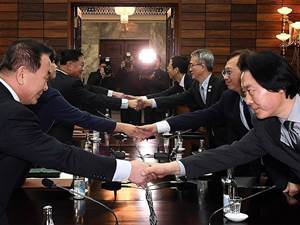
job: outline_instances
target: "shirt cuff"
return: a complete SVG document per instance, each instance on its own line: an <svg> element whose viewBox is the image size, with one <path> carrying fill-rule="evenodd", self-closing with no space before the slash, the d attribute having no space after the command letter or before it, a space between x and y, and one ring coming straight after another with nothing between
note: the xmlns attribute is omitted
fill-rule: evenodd
<svg viewBox="0 0 300 225"><path fill-rule="evenodd" d="M178 164L180 169L179 176L186 176L186 171L184 166L182 162L181 161L177 161Z"/></svg>
<svg viewBox="0 0 300 225"><path fill-rule="evenodd" d="M141 96L140 98L143 100L147 100L148 99L147 96Z"/></svg>
<svg viewBox="0 0 300 225"><path fill-rule="evenodd" d="M121 108L122 109L128 109L128 99L122 99Z"/></svg>
<svg viewBox="0 0 300 225"><path fill-rule="evenodd" d="M120 182L126 180L128 180L129 177L131 172L131 163L128 161L124 160L120 160L116 159L116 170L114 175L112 181L116 181Z"/></svg>
<svg viewBox="0 0 300 225"><path fill-rule="evenodd" d="M110 97L112 97L113 93L113 91L112 90L108 90L107 96Z"/></svg>
<svg viewBox="0 0 300 225"><path fill-rule="evenodd" d="M157 108L157 104L155 100L156 99L150 99L151 103L151 107L153 108Z"/></svg>
<svg viewBox="0 0 300 225"><path fill-rule="evenodd" d="M161 122L157 122L155 123L157 130L157 132L160 133L170 132L171 128L170 130L170 126L168 122L166 121L159 121Z"/></svg>

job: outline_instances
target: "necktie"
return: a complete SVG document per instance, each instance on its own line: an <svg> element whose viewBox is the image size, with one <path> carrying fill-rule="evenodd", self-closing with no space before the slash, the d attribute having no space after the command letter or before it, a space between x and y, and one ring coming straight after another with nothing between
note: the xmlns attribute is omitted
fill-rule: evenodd
<svg viewBox="0 0 300 225"><path fill-rule="evenodd" d="M295 123L291 121L285 121L283 124L284 126L287 130L293 146L292 146L294 149L299 151L300 149L300 139L294 128L294 125Z"/></svg>
<svg viewBox="0 0 300 225"><path fill-rule="evenodd" d="M243 105L243 112L248 125L251 130L253 127L251 119L251 115L249 109L249 108L245 101L242 101Z"/></svg>
<svg viewBox="0 0 300 225"><path fill-rule="evenodd" d="M205 92L204 94L205 91L203 86L200 86L200 94L202 99L204 103L205 105L206 103Z"/></svg>

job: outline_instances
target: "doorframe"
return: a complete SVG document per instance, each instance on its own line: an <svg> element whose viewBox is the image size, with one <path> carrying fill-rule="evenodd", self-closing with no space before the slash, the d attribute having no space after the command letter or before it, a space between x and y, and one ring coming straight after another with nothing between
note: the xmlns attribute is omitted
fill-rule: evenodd
<svg viewBox="0 0 300 225"><path fill-rule="evenodd" d="M181 3L180 5L181 0L153 0L150 2L137 2L138 0L135 1L131 0L104 0L100 2L96 0L69 0L68 3L68 39L68 48L73 48L74 41L73 38L74 34L73 30L74 24L74 16L73 18L75 8L79 6L132 6L141 7L145 6L152 7L160 6L167 7L171 7L175 8L175 13L176 11L175 18L175 53L178 54L179 52L180 40L179 35L180 25L179 20L179 16L181 12Z"/></svg>

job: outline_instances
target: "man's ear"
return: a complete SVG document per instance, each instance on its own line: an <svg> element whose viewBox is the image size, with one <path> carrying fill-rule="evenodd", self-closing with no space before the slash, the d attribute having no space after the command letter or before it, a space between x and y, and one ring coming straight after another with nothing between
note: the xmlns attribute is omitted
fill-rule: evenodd
<svg viewBox="0 0 300 225"><path fill-rule="evenodd" d="M16 72L16 80L19 85L23 85L24 84L24 80L25 72L26 68L23 66L22 66L18 68Z"/></svg>

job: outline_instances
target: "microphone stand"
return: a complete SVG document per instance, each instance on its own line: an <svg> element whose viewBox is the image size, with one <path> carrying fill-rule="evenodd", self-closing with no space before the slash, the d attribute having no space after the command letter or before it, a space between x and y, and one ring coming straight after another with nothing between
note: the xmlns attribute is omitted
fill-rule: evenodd
<svg viewBox="0 0 300 225"><path fill-rule="evenodd" d="M169 154L164 152L164 153L159 152L155 153L154 154L154 159L161 160L172 160L172 155L176 155L176 154L179 149L179 145L177 149L177 144L173 149L173 151ZM178 136L177 132L176 134L174 134L168 137L163 137L166 139L173 139L173 138ZM186 130L180 133L180 135L190 132L193 129L190 129Z"/></svg>
<svg viewBox="0 0 300 225"><path fill-rule="evenodd" d="M87 199L95 203L100 205L110 212L114 217L116 222L115 221L115 225L117 225L119 224L118 219L116 215L112 209L111 209L107 206L99 201L96 200L86 195L76 191L72 189L71 190L61 186L57 186L53 181L47 178L44 178L42 181L42 183L44 186L50 188L48 187L53 188L53 187L61 189L68 192L73 195L75 195L75 194Z"/></svg>

